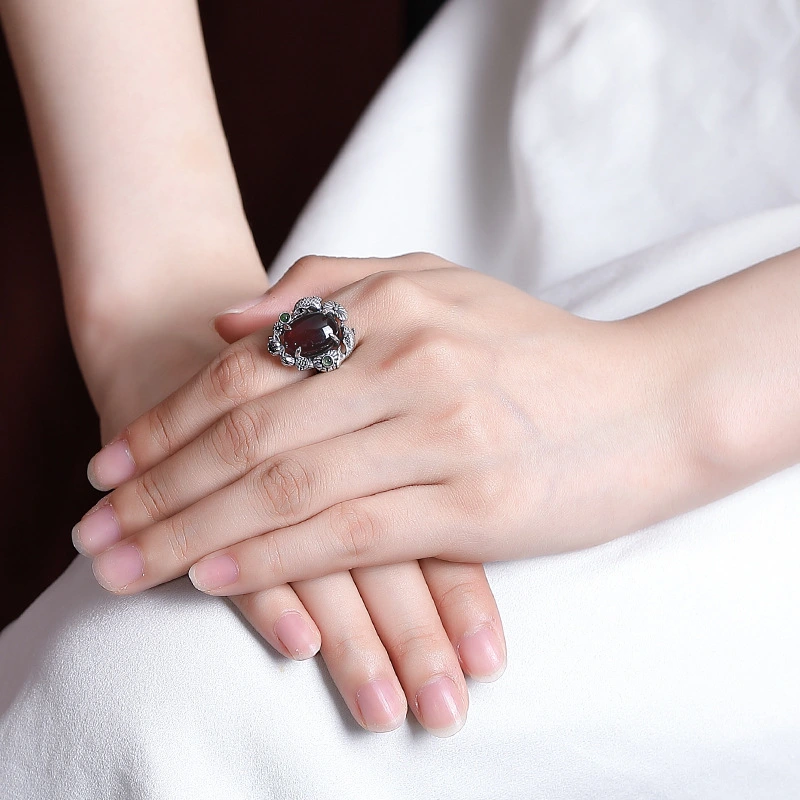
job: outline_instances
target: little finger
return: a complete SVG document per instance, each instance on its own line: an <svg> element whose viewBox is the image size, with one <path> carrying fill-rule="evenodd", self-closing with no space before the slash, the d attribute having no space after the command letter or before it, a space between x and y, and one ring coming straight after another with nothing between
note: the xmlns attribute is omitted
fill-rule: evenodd
<svg viewBox="0 0 800 800"><path fill-rule="evenodd" d="M506 647L501 620L493 594L487 580L483 566L479 564L455 563L428 557L419 563L445 629L456 652L464 672L474 679L483 682L491 682L500 677L505 669L506 661Z"/></svg>
<svg viewBox="0 0 800 800"><path fill-rule="evenodd" d="M231 598L245 618L260 635L276 650L282 654L295 660L303 660L313 657L320 650L321 638L319 629L291 587L284 585L267 590Z"/></svg>

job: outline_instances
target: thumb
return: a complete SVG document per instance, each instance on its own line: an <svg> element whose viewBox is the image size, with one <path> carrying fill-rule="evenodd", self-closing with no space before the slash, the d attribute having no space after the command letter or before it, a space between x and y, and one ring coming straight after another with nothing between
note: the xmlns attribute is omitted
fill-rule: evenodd
<svg viewBox="0 0 800 800"><path fill-rule="evenodd" d="M397 259L363 259L305 256L292 265L280 280L263 295L245 302L216 316L213 320L213 326L222 338L231 343L259 330L272 325L281 313L292 309L296 301L302 297L316 295L324 298L332 293L373 273L401 268Z"/></svg>

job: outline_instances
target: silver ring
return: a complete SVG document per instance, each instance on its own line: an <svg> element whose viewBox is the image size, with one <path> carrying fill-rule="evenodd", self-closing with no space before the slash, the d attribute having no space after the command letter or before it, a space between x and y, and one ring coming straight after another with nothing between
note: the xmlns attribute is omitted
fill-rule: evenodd
<svg viewBox="0 0 800 800"><path fill-rule="evenodd" d="M338 368L352 352L355 346L355 330L342 324L347 320L347 311L336 302L315 296L301 298L295 305L293 311L281 313L273 328L272 335L268 342L268 349L271 354L279 358L284 366L293 366L302 371L313 368L320 372L327 372Z"/></svg>

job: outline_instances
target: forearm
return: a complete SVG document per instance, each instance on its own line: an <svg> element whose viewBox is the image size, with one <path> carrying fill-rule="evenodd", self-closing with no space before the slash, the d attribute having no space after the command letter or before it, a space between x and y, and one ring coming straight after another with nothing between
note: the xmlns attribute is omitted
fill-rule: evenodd
<svg viewBox="0 0 800 800"><path fill-rule="evenodd" d="M214 341L207 319L230 303L265 289L266 282L245 220L209 76L194 0L87 0L65 3L60 0L0 0L0 11L25 102L37 154L60 268L68 317L76 351L85 373L113 363L118 349L136 337L153 340L180 330Z"/></svg>
<svg viewBox="0 0 800 800"><path fill-rule="evenodd" d="M654 353L666 366L679 419L677 429L688 445L683 451L690 466L688 492L695 492L691 506L729 493L800 461L800 250L795 250L757 265L688 294L638 317L654 334Z"/></svg>

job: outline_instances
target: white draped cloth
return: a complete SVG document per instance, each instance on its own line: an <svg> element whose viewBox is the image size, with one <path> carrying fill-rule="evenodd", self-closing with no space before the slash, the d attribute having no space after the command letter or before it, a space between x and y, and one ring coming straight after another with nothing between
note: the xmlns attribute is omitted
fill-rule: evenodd
<svg viewBox="0 0 800 800"><path fill-rule="evenodd" d="M507 635L509 668L495 685L472 685L468 723L459 735L445 741L428 735L413 720L390 734L366 734L350 719L319 659L295 664L272 653L226 600L203 596L185 578L134 597L112 597L95 584L88 561L80 557L0 638L0 794L3 798L158 799L420 798L497 799L787 798L800 796L800 468L795 467L707 507L586 552L488 566ZM364 257L427 250L494 275L584 316L611 319L635 313L800 244L800 15L794 0L451 0L387 82L309 205L276 262L275 274L305 252Z"/></svg>

